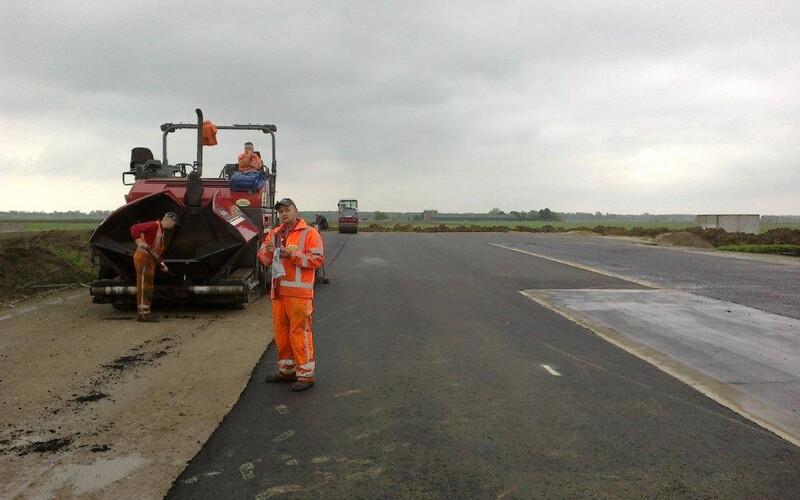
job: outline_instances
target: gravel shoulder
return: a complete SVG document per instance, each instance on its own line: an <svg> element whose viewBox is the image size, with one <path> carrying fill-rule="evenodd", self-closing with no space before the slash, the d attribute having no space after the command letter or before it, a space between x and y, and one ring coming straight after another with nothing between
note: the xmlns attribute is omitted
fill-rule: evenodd
<svg viewBox="0 0 800 500"><path fill-rule="evenodd" d="M2 498L160 498L237 401L254 368L272 338L271 317L264 297L241 309L161 310L162 322L153 325L134 322L134 313L118 312L108 306L91 304L86 290L68 290L0 312L0 468L4 471L0 489Z"/></svg>

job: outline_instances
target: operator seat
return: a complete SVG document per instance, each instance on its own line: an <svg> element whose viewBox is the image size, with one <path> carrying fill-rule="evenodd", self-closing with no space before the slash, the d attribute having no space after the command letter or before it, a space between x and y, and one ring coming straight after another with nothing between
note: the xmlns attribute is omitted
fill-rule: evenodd
<svg viewBox="0 0 800 500"><path fill-rule="evenodd" d="M230 163L224 165L221 178L222 177L229 180L235 171L238 171L238 163Z"/></svg>
<svg viewBox="0 0 800 500"><path fill-rule="evenodd" d="M144 147L136 147L131 150L131 154L130 169L135 170L136 165L146 164L149 160L153 160L154 158L152 151L148 148Z"/></svg>

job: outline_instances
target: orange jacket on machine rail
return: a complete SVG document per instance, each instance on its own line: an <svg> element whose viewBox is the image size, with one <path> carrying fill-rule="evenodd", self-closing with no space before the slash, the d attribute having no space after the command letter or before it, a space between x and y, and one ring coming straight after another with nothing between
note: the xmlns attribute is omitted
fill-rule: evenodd
<svg viewBox="0 0 800 500"><path fill-rule="evenodd" d="M204 120L202 128L202 141L203 145L208 146L213 146L218 144L216 139L216 135L218 128L209 120Z"/></svg>
<svg viewBox="0 0 800 500"><path fill-rule="evenodd" d="M315 279L315 270L322 266L324 259L324 253L322 237L317 230L309 226L303 219L299 219L294 228L286 233L283 223L271 230L264 239L264 243L271 242L275 243L276 234L280 236L280 246L292 250L294 254L289 258L281 258L281 262L287 274L282 278L272 280L271 298L284 297L313 298L313 287ZM265 265L271 265L274 255L270 252L260 252L259 257Z"/></svg>

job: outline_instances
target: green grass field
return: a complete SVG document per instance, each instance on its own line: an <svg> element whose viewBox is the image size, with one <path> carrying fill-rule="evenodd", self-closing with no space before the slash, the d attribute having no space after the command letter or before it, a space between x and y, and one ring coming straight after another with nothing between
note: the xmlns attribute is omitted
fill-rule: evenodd
<svg viewBox="0 0 800 500"><path fill-rule="evenodd" d="M385 220L379 221L367 220L360 222L359 227L364 228L374 224L386 228L391 228L397 225L410 225L416 228L436 227L442 225L452 228L460 226L504 226L512 229L521 226L531 228L540 228L549 225L555 228L567 230L581 228L593 228L598 226L617 227L629 229L636 227L647 229L665 228L671 231L679 231L696 226L690 222L677 222L583 221L557 222L535 221L482 221L466 220L462 221L432 222L397 220ZM63 221L49 220L0 220L0 231L23 231L76 230L93 229L97 227L101 221L83 220L67 220ZM760 228L761 233L778 228L800 229L800 223L761 223ZM336 230L337 226L335 220L331 225L331 229Z"/></svg>
<svg viewBox="0 0 800 500"><path fill-rule="evenodd" d="M576 222L530 221L476 221L472 220L458 221L437 221L433 222L413 221L398 221L388 220L376 221L369 220L360 222L359 226L366 227L373 224L390 228L396 225L405 225L409 224L413 227L436 227L442 225L449 227L468 226L479 226L483 227L502 226L513 228L520 226L534 228L541 228L548 225L556 228L573 229L584 227L592 228L600 225L618 227L629 229L635 227L653 228L660 227L677 230L693 227L695 224L668 222L655 223L649 222L621 222L609 221L601 223L595 222Z"/></svg>
<svg viewBox="0 0 800 500"><path fill-rule="evenodd" d="M55 230L84 230L88 229L93 230L100 224L101 220L87 220L0 220L0 232L37 232Z"/></svg>
<svg viewBox="0 0 800 500"><path fill-rule="evenodd" d="M73 230L94 229L99 225L99 221L62 222L52 221L46 222L26 222L26 231L38 231L61 230Z"/></svg>
<svg viewBox="0 0 800 500"><path fill-rule="evenodd" d="M739 245L728 245L717 247L717 250L724 251L780 255L800 257L800 245L784 244L741 244Z"/></svg>
<svg viewBox="0 0 800 500"><path fill-rule="evenodd" d="M378 221L367 220L359 222L359 226L365 228L373 224L390 229L396 225L410 225L417 228L435 227L442 225L452 228L460 226L505 226L513 229L518 226L533 228L540 228L549 225L555 228L567 230L581 228L593 228L598 226L619 227L626 229L637 227L646 229L665 228L671 231L678 231L697 226L691 222L654 222L640 221L636 222L622 221L583 221L557 222L535 221L459 221L435 222L382 220ZM800 224L761 223L760 228L761 233L780 227L786 227L792 229L800 229ZM335 222L331 228L336 229Z"/></svg>
<svg viewBox="0 0 800 500"><path fill-rule="evenodd" d="M761 223L759 227L759 232L763 233L773 229L781 228L796 229L796 230L800 229L800 223Z"/></svg>

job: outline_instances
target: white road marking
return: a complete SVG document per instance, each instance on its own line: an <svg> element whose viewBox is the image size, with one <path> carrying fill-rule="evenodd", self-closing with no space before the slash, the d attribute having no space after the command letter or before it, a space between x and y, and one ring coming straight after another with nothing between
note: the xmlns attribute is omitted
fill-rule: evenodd
<svg viewBox="0 0 800 500"><path fill-rule="evenodd" d="M256 496L256 500L262 500L284 494L286 493L302 491L302 485L282 485L267 489L261 492Z"/></svg>
<svg viewBox="0 0 800 500"><path fill-rule="evenodd" d="M711 399L788 441L800 447L800 418L786 410L787 395L776 388L774 392L762 391L764 366L787 373L798 373L800 350L795 342L798 330L797 320L719 300L674 290L546 290L532 289L519 292L535 302L587 329L617 347L647 362L699 391ZM705 367L703 371L695 367L699 362ZM723 357L719 352L736 354ZM705 371L712 366L718 366L717 370ZM736 367L736 378L730 377Z"/></svg>
<svg viewBox="0 0 800 500"><path fill-rule="evenodd" d="M373 460L369 459L350 459L349 458L348 463L358 465L369 465L373 464Z"/></svg>
<svg viewBox="0 0 800 500"><path fill-rule="evenodd" d="M548 365L544 364L542 365L551 375L556 376L561 376L561 374Z"/></svg>
<svg viewBox="0 0 800 500"><path fill-rule="evenodd" d="M389 262L381 258L377 257L362 257L360 260L364 263L370 266L379 267L388 267L392 265Z"/></svg>
<svg viewBox="0 0 800 500"><path fill-rule="evenodd" d="M505 498L507 495L518 492L516 487L513 487L513 488L498 495L496 498L498 500Z"/></svg>
<svg viewBox="0 0 800 500"><path fill-rule="evenodd" d="M489 245L529 255L584 270L638 284L649 288L658 289L663 288L659 285L648 281L630 277L593 267L561 259L555 258L550 256L508 246L503 244L489 243Z"/></svg>
<svg viewBox="0 0 800 500"><path fill-rule="evenodd" d="M378 430L374 429L370 429L363 432L359 434L354 437L355 440L358 441L369 438L378 433Z"/></svg>
<svg viewBox="0 0 800 500"><path fill-rule="evenodd" d="M291 430L289 430L279 435L279 436L273 439L273 442L280 442L290 438L295 435L295 431Z"/></svg>
<svg viewBox="0 0 800 500"><path fill-rule="evenodd" d="M275 409L278 413L284 415L288 414L288 407L285 405L281 404L276 406Z"/></svg>
<svg viewBox="0 0 800 500"><path fill-rule="evenodd" d="M324 463L330 461L330 458L325 456L320 456L322 457L316 457L312 458L312 463L317 464Z"/></svg>
<svg viewBox="0 0 800 500"><path fill-rule="evenodd" d="M352 390L345 391L334 395L334 398L338 398L344 396L348 396L361 393L361 390L356 389L352 389Z"/></svg>

